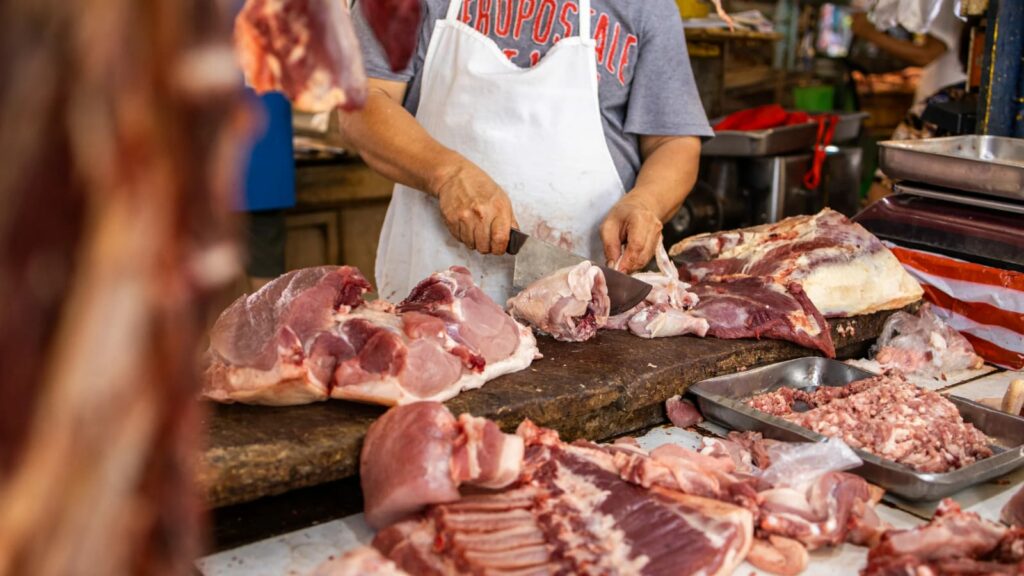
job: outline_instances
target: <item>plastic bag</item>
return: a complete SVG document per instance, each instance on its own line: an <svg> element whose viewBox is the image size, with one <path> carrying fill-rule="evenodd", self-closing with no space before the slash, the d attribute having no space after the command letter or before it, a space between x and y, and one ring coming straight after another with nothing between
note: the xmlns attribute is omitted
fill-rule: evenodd
<svg viewBox="0 0 1024 576"><path fill-rule="evenodd" d="M762 472L761 479L774 487L787 487L799 490L806 490L815 481L826 473L847 470L860 466L863 462L857 455L841 438L828 438L822 443L774 443L767 448L772 464Z"/></svg>
<svg viewBox="0 0 1024 576"><path fill-rule="evenodd" d="M916 316L902 311L895 313L888 318L877 341L875 359L883 369L897 369L907 374L916 374L932 377L941 377L945 374L966 369L979 368L984 361L976 354L972 345L967 339L935 314L930 305L925 303Z"/></svg>
<svg viewBox="0 0 1024 576"><path fill-rule="evenodd" d="M869 19L879 29L886 30L900 26L914 34L926 34L944 6L951 10L946 0L878 0L869 13Z"/></svg>

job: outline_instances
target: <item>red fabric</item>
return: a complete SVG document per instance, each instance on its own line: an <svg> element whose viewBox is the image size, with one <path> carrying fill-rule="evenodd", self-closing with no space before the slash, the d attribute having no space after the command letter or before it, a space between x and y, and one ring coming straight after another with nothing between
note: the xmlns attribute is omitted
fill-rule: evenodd
<svg viewBox="0 0 1024 576"><path fill-rule="evenodd" d="M714 127L715 130L738 130L745 131L762 130L808 122L813 118L805 112L788 112L776 103L735 112L727 116Z"/></svg>

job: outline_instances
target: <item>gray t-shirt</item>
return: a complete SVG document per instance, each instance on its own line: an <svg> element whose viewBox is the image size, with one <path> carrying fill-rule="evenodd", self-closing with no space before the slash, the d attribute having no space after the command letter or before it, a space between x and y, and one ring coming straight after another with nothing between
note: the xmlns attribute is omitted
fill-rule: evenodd
<svg viewBox="0 0 1024 576"><path fill-rule="evenodd" d="M599 97L605 137L617 169L627 191L633 187L640 164L638 135L713 136L700 100L690 66L680 14L673 0L591 0L592 33L596 42L599 76ZM464 0L460 16L461 20L494 40L514 64L524 67L535 65L560 38L578 34L578 0ZM392 72L385 56L357 5L352 10L356 32L362 46L367 74L373 78L409 82L404 105L414 115L419 104L424 59L436 21L445 18L449 0L423 0L424 12L415 55L405 70Z"/></svg>

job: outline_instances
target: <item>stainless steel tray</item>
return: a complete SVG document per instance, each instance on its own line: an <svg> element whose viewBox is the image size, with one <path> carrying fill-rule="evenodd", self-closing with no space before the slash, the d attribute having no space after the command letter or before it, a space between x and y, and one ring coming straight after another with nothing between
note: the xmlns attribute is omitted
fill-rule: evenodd
<svg viewBox="0 0 1024 576"><path fill-rule="evenodd" d="M808 123L764 130L752 131L725 130L716 132L715 137L703 145L701 153L706 156L733 157L771 156L800 151L810 151L814 146L817 136L817 122ZM866 112L840 114L833 137L833 142L837 143L856 139L860 132L863 119L869 116ZM711 123L716 124L722 119L716 119Z"/></svg>
<svg viewBox="0 0 1024 576"><path fill-rule="evenodd" d="M916 140L880 142L879 159L881 170L891 178L908 180L947 188L1024 200L1024 140L1004 137L970 135Z"/></svg>
<svg viewBox="0 0 1024 576"><path fill-rule="evenodd" d="M744 402L752 396L784 386L799 388L823 386L842 386L873 374L841 362L818 357L809 357L779 363L735 374L705 380L691 387L688 391L696 397L699 408L706 418L736 430L761 432L765 437L788 441L822 441L826 438L810 430L751 408ZM993 456L957 470L942 474L922 473L905 466L856 449L864 464L853 472L897 495L910 500L938 500L970 486L1005 474L1024 464L1024 419L994 410L966 399L950 396L965 421L972 423L996 442Z"/></svg>

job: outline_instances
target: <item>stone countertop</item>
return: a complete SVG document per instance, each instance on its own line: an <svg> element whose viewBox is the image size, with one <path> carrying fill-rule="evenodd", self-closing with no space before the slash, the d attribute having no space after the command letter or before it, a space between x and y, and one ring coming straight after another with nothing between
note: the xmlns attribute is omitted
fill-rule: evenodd
<svg viewBox="0 0 1024 576"><path fill-rule="evenodd" d="M811 354L810 350L785 342L773 340L726 340L690 337L643 340L626 332L605 331L586 343L561 343L545 337L538 340L543 357L526 370L499 378L479 389L463 393L447 403L454 414L465 412L493 419L510 432L525 418L559 431L564 439L586 438L604 440L665 422L663 401L703 379ZM367 428L386 408L335 400L321 403L290 407L211 405L204 422L209 432L209 443L201 457L200 479L211 507L227 506L350 477L357 473L360 447ZM858 357L877 336L888 312L829 321L840 358Z"/></svg>

